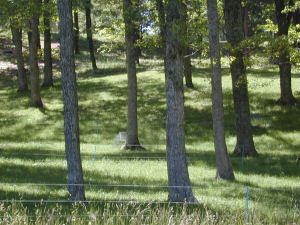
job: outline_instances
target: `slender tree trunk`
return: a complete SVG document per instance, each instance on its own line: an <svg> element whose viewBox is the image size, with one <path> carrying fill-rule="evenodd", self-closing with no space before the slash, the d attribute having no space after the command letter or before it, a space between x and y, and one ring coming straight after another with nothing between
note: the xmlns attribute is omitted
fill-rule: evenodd
<svg viewBox="0 0 300 225"><path fill-rule="evenodd" d="M80 53L79 46L79 27L78 12L76 11L74 11L74 44L75 54L79 54Z"/></svg>
<svg viewBox="0 0 300 225"><path fill-rule="evenodd" d="M75 71L74 52L72 43L73 39L72 12L72 0L59 0L58 4L60 23L60 52L61 64L62 82L64 106L64 122L65 144L66 154L68 169L68 188L70 195L70 201L85 201L85 196L83 183L83 176L80 152L79 127L78 110L77 85Z"/></svg>
<svg viewBox="0 0 300 225"><path fill-rule="evenodd" d="M14 53L17 60L18 76L18 92L23 92L28 90L28 85L26 71L24 65L24 60L22 52L22 28L18 28L11 20L11 29L13 40L15 47Z"/></svg>
<svg viewBox="0 0 300 225"><path fill-rule="evenodd" d="M189 44L188 24L187 23L188 17L187 12L187 8L185 3L184 2L182 7L183 9L183 21L184 39L186 43L185 42L184 49L184 74L186 85L186 87L190 88L194 88L194 86L192 80L192 71L191 60Z"/></svg>
<svg viewBox="0 0 300 225"><path fill-rule="evenodd" d="M249 35L249 15L247 2L246 2L243 8L243 22L244 38L247 39L248 39ZM245 54L245 60L247 61L249 57L249 48L247 47L246 46L244 50Z"/></svg>
<svg viewBox="0 0 300 225"><path fill-rule="evenodd" d="M253 140L250 116L250 110L248 92L246 70L244 63L243 56L243 50L238 48L240 43L244 38L243 32L242 11L241 0L225 0L224 8L225 22L226 35L227 41L231 44L232 48L231 55L233 59L230 65L231 74L232 78L232 84L234 101L234 105L236 121L237 143L234 152L235 155L253 156L257 156L258 154L256 151Z"/></svg>
<svg viewBox="0 0 300 225"><path fill-rule="evenodd" d="M208 22L209 31L210 53L211 60L212 82L212 107L213 121L214 141L216 156L217 169L216 178L228 179L229 180L234 180L234 176L232 166L228 155L227 150L225 139L224 118L223 101L222 86L221 71L220 56L219 33L219 20L217 8L217 0L207 0Z"/></svg>
<svg viewBox="0 0 300 225"><path fill-rule="evenodd" d="M277 102L278 104L283 105L292 105L296 103L296 99L294 97L292 92L291 81L291 65L289 53L287 46L285 49L281 49L280 51L279 62L280 84L281 94L280 98ZM285 1L283 0L275 0L276 11L276 15L278 24L278 37L287 36L288 36L288 33L289 27L291 23L292 14L290 13L282 13L282 11L285 7ZM290 3L291 5L291 1L289 1Z"/></svg>
<svg viewBox="0 0 300 225"><path fill-rule="evenodd" d="M91 14L91 2L90 0L86 0L85 13L86 11L86 27L87 37L89 45L90 57L92 64L93 70L97 70L96 60L94 54L94 48L92 34Z"/></svg>
<svg viewBox="0 0 300 225"><path fill-rule="evenodd" d="M42 87L49 87L53 86L53 77L52 64L51 45L51 36L50 19L50 15L48 10L47 8L44 10L43 14L44 13L43 17L44 19L44 28L45 26L44 35L44 81ZM49 4L49 0L44 0L44 5L46 8L48 4Z"/></svg>
<svg viewBox="0 0 300 225"><path fill-rule="evenodd" d="M191 55L190 48L187 46L185 46L184 53L184 73L186 85L186 87L190 88L194 88L193 82L192 79L192 71L191 58L190 53Z"/></svg>
<svg viewBox="0 0 300 225"><path fill-rule="evenodd" d="M123 0L123 11L125 26L125 31L126 53L127 72L128 80L128 100L127 123L127 137L126 142L122 149L144 149L140 144L138 137L138 130L137 109L137 88L136 65L136 60L135 37L134 31L136 30L135 25L133 18L135 16L129 13L134 11L133 5L131 0Z"/></svg>
<svg viewBox="0 0 300 225"><path fill-rule="evenodd" d="M31 101L30 105L34 107L43 107L43 104L41 99L40 90L40 77L38 63L37 47L38 35L39 30L38 29L38 23L39 17L36 13L35 15L33 15L29 22L30 23L31 33L31 37L29 45L29 53L30 71L31 91Z"/></svg>
<svg viewBox="0 0 300 225"><path fill-rule="evenodd" d="M156 7L158 12L159 20L159 25L161 38L163 54L164 63L165 75L166 77L166 22L165 9L164 4L162 0L156 0Z"/></svg>
<svg viewBox="0 0 300 225"><path fill-rule="evenodd" d="M183 31L179 28L183 26L183 16L182 1L174 0L168 0L166 9L167 15L166 38L166 64L167 68L166 81L167 111L166 125L167 147L167 162L168 172L169 194L169 199L173 202L198 202L194 196L190 185L190 181L187 166L185 148L185 138L183 122L184 120L184 101L183 78L184 69L183 46L182 42L184 37Z"/></svg>

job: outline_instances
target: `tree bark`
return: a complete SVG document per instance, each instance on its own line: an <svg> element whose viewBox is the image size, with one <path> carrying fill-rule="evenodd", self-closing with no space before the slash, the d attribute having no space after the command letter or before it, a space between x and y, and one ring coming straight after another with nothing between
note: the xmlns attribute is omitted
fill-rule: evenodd
<svg viewBox="0 0 300 225"><path fill-rule="evenodd" d="M42 87L49 87L53 86L53 73L52 68L51 41L51 37L50 18L50 14L47 8L48 3L49 5L49 0L44 0L44 4L45 8L43 12L44 24L45 29L44 32L44 81Z"/></svg>
<svg viewBox="0 0 300 225"><path fill-rule="evenodd" d="M65 147L68 169L68 190L70 194L70 201L85 201L85 196L83 183L83 176L80 152L79 128L78 109L78 105L77 88L75 71L74 52L72 43L73 39L72 12L72 0L59 0L58 4L60 23L60 50L62 81L64 108L64 123L65 143Z"/></svg>
<svg viewBox="0 0 300 225"><path fill-rule="evenodd" d="M18 92L23 92L28 90L28 84L26 72L24 65L24 60L22 50L22 28L18 27L17 26L12 20L11 23L11 29L13 40L15 47L14 53L17 60L18 76Z"/></svg>
<svg viewBox="0 0 300 225"><path fill-rule="evenodd" d="M136 40L134 31L136 30L136 25L134 22L132 12L135 12L135 10L131 0L123 0L123 13L125 25L125 31L126 53L127 72L128 80L128 91L127 126L127 135L126 142L122 149L144 149L140 144L138 137L138 130L137 109L137 88L136 65L136 57L135 40Z"/></svg>
<svg viewBox="0 0 300 225"><path fill-rule="evenodd" d="M74 11L74 44L75 54L79 54L80 53L79 46L79 27L78 12L76 11Z"/></svg>
<svg viewBox="0 0 300 225"><path fill-rule="evenodd" d="M90 0L86 0L85 10L86 14L86 27L87 37L89 45L90 57L92 64L92 66L93 70L97 70L96 60L94 54L94 47L92 33L91 15L91 2Z"/></svg>
<svg viewBox="0 0 300 225"><path fill-rule="evenodd" d="M192 80L192 71L191 60L189 44L188 28L187 19L188 21L187 8L185 3L184 2L182 6L183 10L183 21L184 39L186 43L185 42L184 49L184 74L186 85L186 87L190 88L194 88L194 86Z"/></svg>
<svg viewBox="0 0 300 225"><path fill-rule="evenodd" d="M219 33L219 18L217 8L217 0L207 0L208 22L209 33L210 53L211 60L212 86L212 114L213 120L214 142L216 156L216 160L217 168L216 178L226 179L230 180L234 180L234 175L231 163L228 155L227 150L225 139L224 116L223 101L222 86L221 71L220 56Z"/></svg>
<svg viewBox="0 0 300 225"><path fill-rule="evenodd" d="M280 84L281 94L280 98L277 102L278 104L283 105L293 105L296 103L296 99L294 97L292 92L291 81L291 65L289 53L288 49L284 49L280 49L279 62ZM287 36L288 36L288 33L289 27L291 23L292 14L290 13L282 13L282 11L285 7L285 1L283 0L275 0L276 12L276 16L278 24L278 34L277 32L278 37ZM291 5L291 1L289 1L290 3Z"/></svg>
<svg viewBox="0 0 300 225"><path fill-rule="evenodd" d="M38 31L38 23L39 17L36 13L35 15L33 15L29 22L31 31L31 38L29 44L29 53L30 71L31 91L31 101L30 105L34 107L43 107L43 104L41 99L40 90L40 77L38 63L37 46L39 29ZM37 1L37 4L39 4L39 1Z"/></svg>
<svg viewBox="0 0 300 225"><path fill-rule="evenodd" d="M166 39L166 87L167 105L166 126L167 148L167 162L168 172L169 194L169 199L173 202L197 202L197 201L193 194L190 184L185 151L185 138L183 122L184 120L184 101L183 78L184 67L183 48L183 41L184 35L181 28L183 24L183 17L182 0L167 0L166 10L167 14Z"/></svg>
<svg viewBox="0 0 300 225"><path fill-rule="evenodd" d="M248 92L246 70L244 63L243 54L243 49L239 46L240 42L244 39L243 28L242 11L241 0L225 0L224 9L225 24L226 34L227 41L231 44L231 55L233 59L230 65L231 74L232 78L232 86L233 92L234 104L236 123L237 143L235 149L233 153L235 155L254 156L258 155L254 145L251 125L250 114L250 110Z"/></svg>

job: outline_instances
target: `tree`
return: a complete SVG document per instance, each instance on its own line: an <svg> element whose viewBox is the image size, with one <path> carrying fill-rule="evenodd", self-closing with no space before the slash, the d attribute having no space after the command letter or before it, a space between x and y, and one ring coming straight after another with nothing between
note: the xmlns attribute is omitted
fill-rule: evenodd
<svg viewBox="0 0 300 225"><path fill-rule="evenodd" d="M164 61L164 68L166 68L166 57L165 53L166 51L166 22L165 7L163 1L164 0L156 0L156 8L158 13L158 17L160 33L162 46ZM165 73L166 75L166 70Z"/></svg>
<svg viewBox="0 0 300 225"><path fill-rule="evenodd" d="M51 34L50 19L50 15L51 17L49 10L50 12L49 6L50 8L50 1L48 0L44 0L43 16L44 22L44 81L42 87L49 87L53 86L53 74L52 67L51 40Z"/></svg>
<svg viewBox="0 0 300 225"><path fill-rule="evenodd" d="M231 46L231 50L230 52L232 60L230 64L230 68L232 80L232 84L234 103L235 117L236 121L237 143L234 151L234 155L257 156L258 154L255 148L253 139L250 116L250 110L248 92L246 70L244 63L243 54L243 49L240 44L244 38L243 29L242 11L241 0L224 0L224 12L225 24L226 36L227 40Z"/></svg>
<svg viewBox="0 0 300 225"><path fill-rule="evenodd" d="M18 76L18 92L28 91L28 85L26 71L24 65L24 60L22 50L22 25L18 23L15 19L12 18L10 24L13 40L15 47L14 53L17 60Z"/></svg>
<svg viewBox="0 0 300 225"><path fill-rule="evenodd" d="M290 12L287 13L283 12L286 6L284 0L275 0L276 11L276 15L278 26L278 32L277 34L278 38L282 38L282 42L279 54L279 64L280 82L281 96L277 103L283 105L292 105L296 103L296 100L293 95L291 85L291 63L290 58L289 51L287 46L289 45L284 37L287 37L292 17L292 13ZM291 5L293 4L293 0L289 0L287 4Z"/></svg>
<svg viewBox="0 0 300 225"><path fill-rule="evenodd" d="M86 27L87 37L89 45L90 57L92 64L93 70L97 70L96 60L94 54L94 47L92 33L91 13L91 9L92 5L90 0L86 0L85 8L86 18Z"/></svg>
<svg viewBox="0 0 300 225"><path fill-rule="evenodd" d="M41 99L40 90L40 76L38 64L38 57L37 53L38 43L38 35L39 31L38 26L39 22L39 17L40 1L38 0L33 0L31 3L35 6L32 6L32 14L30 19L29 22L28 20L29 24L31 32L29 44L29 54L30 70L31 92L31 101L30 105L34 107L43 107L43 104Z"/></svg>
<svg viewBox="0 0 300 225"><path fill-rule="evenodd" d="M136 53L135 44L136 36L135 38L136 24L134 20L136 11L134 3L132 0L123 0L123 13L125 25L125 32L126 54L127 71L128 81L128 95L127 128L127 135L126 142L122 149L144 149L140 144L138 137L138 131L137 108L137 88L136 65Z"/></svg>
<svg viewBox="0 0 300 225"><path fill-rule="evenodd" d="M68 188L70 195L70 201L85 201L85 196L83 183L83 176L80 152L79 130L78 107L77 87L75 71L74 52L72 43L73 39L72 9L72 0L58 0L58 4L60 24L59 26L60 34L60 50L62 81L64 108L64 123L65 145L66 156L68 168Z"/></svg>
<svg viewBox="0 0 300 225"><path fill-rule="evenodd" d="M194 88L194 86L192 80L192 73L191 58L191 54L189 44L189 37L188 26L188 22L187 24L188 18L187 7L185 3L184 2L182 7L183 9L183 27L185 39L187 43L185 43L184 48L184 74L186 85L186 87L190 88Z"/></svg>
<svg viewBox="0 0 300 225"><path fill-rule="evenodd" d="M74 10L74 46L75 54L79 54L80 53L79 46L79 27L78 12L77 10Z"/></svg>
<svg viewBox="0 0 300 225"><path fill-rule="evenodd" d="M184 101L183 78L184 63L183 54L183 39L184 35L182 30L183 20L182 0L168 0L166 7L167 18L166 19L167 23L166 30L166 86L167 106L166 125L167 147L167 162L168 172L169 194L169 199L174 202L197 202L197 201L193 194L190 184L185 152L185 137L183 124L184 118Z"/></svg>
<svg viewBox="0 0 300 225"><path fill-rule="evenodd" d="M213 121L214 141L216 156L217 169L216 178L228 179L229 180L234 180L234 176L232 166L228 154L225 140L224 121L223 99L222 88L221 70L220 57L219 32L219 18L217 8L217 0L207 0L207 10L209 31L210 53L211 62L212 84L212 105Z"/></svg>

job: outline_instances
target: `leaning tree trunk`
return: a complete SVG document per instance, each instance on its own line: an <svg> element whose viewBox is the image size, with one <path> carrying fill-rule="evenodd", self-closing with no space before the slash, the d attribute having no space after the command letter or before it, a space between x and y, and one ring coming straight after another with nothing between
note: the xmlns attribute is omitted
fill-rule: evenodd
<svg viewBox="0 0 300 225"><path fill-rule="evenodd" d="M79 46L79 27L78 12L76 11L74 11L74 44L75 54L79 54L80 53Z"/></svg>
<svg viewBox="0 0 300 225"><path fill-rule="evenodd" d="M291 81L291 65L289 53L288 48L289 43L285 42L286 46L281 49L280 48L279 62L280 84L281 94L280 98L277 102L278 104L285 105L292 105L296 103L296 99L294 97L292 92ZM284 13L281 11L285 9L285 5L284 0L275 0L276 12L276 16L278 24L278 32L277 34L279 38L284 36L288 36L288 33L289 27L291 23L292 14L290 13Z"/></svg>
<svg viewBox="0 0 300 225"><path fill-rule="evenodd" d="M140 144L138 137L138 130L137 109L137 88L136 65L136 57L135 40L135 36L134 32L136 29L136 25L134 21L134 15L130 14L130 12L134 12L134 7L131 0L123 0L123 13L125 25L125 31L126 53L127 72L128 80L128 100L127 123L127 135L126 142L122 149L144 149Z"/></svg>
<svg viewBox="0 0 300 225"><path fill-rule="evenodd" d="M187 12L187 8L185 3L184 2L182 7L183 9L183 23L184 39L186 42L184 45L184 75L187 89L188 88L194 88L194 86L192 80L192 74L191 57L190 50L188 40L189 40L188 33L188 26L187 22L188 18Z"/></svg>
<svg viewBox="0 0 300 225"><path fill-rule="evenodd" d="M185 149L185 138L183 122L184 120L184 101L183 78L184 67L183 48L183 39L184 35L181 28L183 21L183 16L182 1L174 0L167 0L166 10L167 14L166 45L166 87L167 105L166 126L167 148L167 162L168 172L169 194L169 199L173 202L198 202L194 196L191 188L187 165Z"/></svg>
<svg viewBox="0 0 300 225"><path fill-rule="evenodd" d="M216 178L228 179L229 180L234 180L234 176L232 166L228 155L227 150L225 139L224 118L223 101L222 86L221 71L220 56L219 33L219 20L217 8L217 0L207 0L208 22L209 33L210 51L211 62L212 80L212 105L214 140L215 149L216 155L216 159L217 169Z"/></svg>
<svg viewBox="0 0 300 225"><path fill-rule="evenodd" d="M34 107L43 107L43 104L41 99L40 90L40 77L38 63L38 57L37 52L38 44L37 46L38 38L38 31L39 33L38 27L38 23L39 17L36 13L35 15L33 15L29 22L30 24L31 34L31 38L29 44L29 57L30 71L31 91L31 101L30 105Z"/></svg>
<svg viewBox="0 0 300 225"><path fill-rule="evenodd" d="M75 71L75 67L73 47L72 43L73 39L72 12L72 4L71 0L59 0L58 4L60 23L60 52L61 64L62 82L64 106L64 122L65 144L66 154L68 169L68 188L70 195L70 201L85 201L85 196L83 183L83 176L80 152L79 129L78 107L77 88Z"/></svg>
<svg viewBox="0 0 300 225"><path fill-rule="evenodd" d="M44 81L42 87L49 87L53 86L53 77L52 64L51 45L51 37L50 18L50 14L48 10L47 5L49 4L49 0L44 0L44 4L45 8L43 13L45 14L43 15L44 21L44 28L45 26L44 35Z"/></svg>
<svg viewBox="0 0 300 225"><path fill-rule="evenodd" d="M86 27L87 37L89 45L90 57L92 64L93 70L97 70L96 60L94 54L94 48L92 34L91 14L91 2L90 0L86 0L85 13L86 11Z"/></svg>
<svg viewBox="0 0 300 225"><path fill-rule="evenodd" d="M14 53L17 60L18 76L18 92L23 92L28 90L28 85L26 71L24 65L24 60L22 50L22 28L17 28L15 23L11 21L11 29L13 40L15 47Z"/></svg>
<svg viewBox="0 0 300 225"><path fill-rule="evenodd" d="M243 55L243 51L239 45L244 38L243 31L242 11L241 0L225 0L224 7L225 27L226 31L226 35L227 41L231 44L232 48L231 55L233 59L230 65L231 74L232 78L232 84L234 103L236 122L237 143L234 152L235 155L253 156L257 156L258 154L256 151L253 140L250 116L250 110L248 92L246 70L244 63Z"/></svg>

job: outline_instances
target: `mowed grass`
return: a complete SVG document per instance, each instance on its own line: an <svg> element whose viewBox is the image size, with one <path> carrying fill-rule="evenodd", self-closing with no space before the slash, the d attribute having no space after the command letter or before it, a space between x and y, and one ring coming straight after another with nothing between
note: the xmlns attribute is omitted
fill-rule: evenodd
<svg viewBox="0 0 300 225"><path fill-rule="evenodd" d="M300 155L300 106L282 107L273 105L280 95L278 70L274 65L257 65L248 70L250 100L255 144L260 157L243 159L236 157L231 157L236 180L232 182L214 179L216 168L213 141L211 106L211 93L209 69L209 60L194 59L193 79L196 89L185 89L185 118L186 148L190 177L194 193L200 204L196 206L160 204L153 205L148 202L164 202L168 201L167 176L167 167L165 157L165 113L166 109L165 86L162 61L158 59L142 59L138 71L138 102L139 136L141 144L146 147L146 151L120 151L119 132L126 131L127 97L127 79L124 57L98 57L98 72L92 72L87 53L83 51L76 59L78 82L81 151L87 200L100 202L84 206L71 206L65 203L52 204L46 203L1 204L0 209L2 223L13 223L13 217L24 215L14 221L22 223L81 223L92 222L106 224L131 224L135 223L152 224L194 224L233 224L244 224L246 220L246 186L250 187L249 198L249 222L272 224L299 223L300 177L299 163L295 158ZM68 200L67 186L35 185L27 184L67 184L67 168L64 149L63 116L63 107L60 75L57 64L55 70L55 87L42 90L43 109L29 108L29 93L17 93L16 78L10 70L0 72L0 200ZM231 154L235 145L235 125L231 84L227 59L223 59L223 86L227 149ZM293 70L293 90L296 97L300 99L300 71ZM135 201L148 203L104 203L104 201Z"/></svg>

